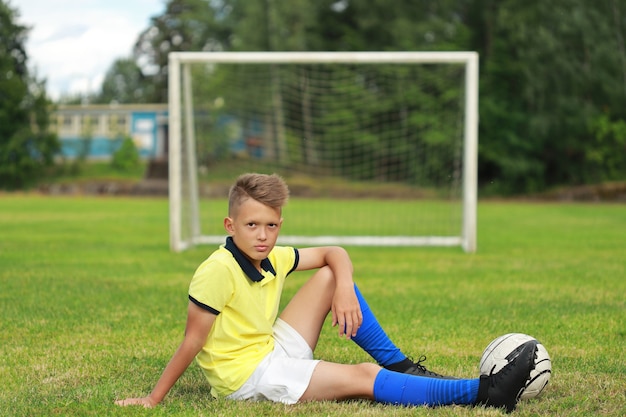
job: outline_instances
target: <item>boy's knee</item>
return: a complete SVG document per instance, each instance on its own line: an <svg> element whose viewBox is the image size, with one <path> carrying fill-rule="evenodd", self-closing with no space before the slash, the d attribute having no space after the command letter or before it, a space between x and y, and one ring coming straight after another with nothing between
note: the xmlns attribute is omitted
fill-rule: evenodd
<svg viewBox="0 0 626 417"><path fill-rule="evenodd" d="M334 274L331 268L327 265L322 267L318 270L318 274L321 276L325 277L325 278L334 280Z"/></svg>
<svg viewBox="0 0 626 417"><path fill-rule="evenodd" d="M322 282L326 285L328 286L332 285L334 289L335 282L335 278L334 274L332 270L329 266L324 266L318 270L314 276L314 278L319 281L317 282Z"/></svg>
<svg viewBox="0 0 626 417"><path fill-rule="evenodd" d="M362 378L367 379L371 379L371 380L375 379L378 374L382 368L378 365L373 363L363 363L356 365L360 373Z"/></svg>

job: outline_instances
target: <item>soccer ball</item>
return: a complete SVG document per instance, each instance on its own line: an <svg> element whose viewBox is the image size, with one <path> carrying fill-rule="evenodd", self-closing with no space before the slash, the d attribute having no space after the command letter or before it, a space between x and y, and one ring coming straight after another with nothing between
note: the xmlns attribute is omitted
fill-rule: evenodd
<svg viewBox="0 0 626 417"><path fill-rule="evenodd" d="M479 366L481 375L487 375L497 372L509 362L520 351L523 344L531 340L537 340L533 337L522 333L509 333L495 339L484 349ZM538 396L543 390L549 382L551 375L551 359L544 345L537 341L537 349L535 363L535 369L531 371L530 375L520 399L528 399Z"/></svg>

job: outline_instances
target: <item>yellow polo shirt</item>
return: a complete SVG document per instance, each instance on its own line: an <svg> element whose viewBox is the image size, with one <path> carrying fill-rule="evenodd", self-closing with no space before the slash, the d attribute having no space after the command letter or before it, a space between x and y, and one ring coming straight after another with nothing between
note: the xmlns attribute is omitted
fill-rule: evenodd
<svg viewBox="0 0 626 417"><path fill-rule="evenodd" d="M189 287L189 299L197 305L217 315L216 319L203 348L196 358L211 386L211 393L215 396L226 396L239 389L250 376L264 357L274 349L273 326L278 314L280 298L285 278L295 269L298 263L298 252L296 248L276 246L261 264L264 273L260 273L235 245L232 238L228 237L226 243L214 252L196 270Z"/></svg>

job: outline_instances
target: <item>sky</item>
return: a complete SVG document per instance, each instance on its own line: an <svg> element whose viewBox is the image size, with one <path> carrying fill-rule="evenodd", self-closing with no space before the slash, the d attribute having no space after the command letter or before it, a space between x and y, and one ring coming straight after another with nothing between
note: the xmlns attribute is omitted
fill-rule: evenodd
<svg viewBox="0 0 626 417"><path fill-rule="evenodd" d="M149 26L151 17L162 14L165 9L165 0L8 0L9 5L18 11L18 23L31 28L26 45L30 70L40 79L46 79L47 94L55 100L64 95L73 95L99 91L106 72L116 59L130 57L132 48L140 33Z"/></svg>

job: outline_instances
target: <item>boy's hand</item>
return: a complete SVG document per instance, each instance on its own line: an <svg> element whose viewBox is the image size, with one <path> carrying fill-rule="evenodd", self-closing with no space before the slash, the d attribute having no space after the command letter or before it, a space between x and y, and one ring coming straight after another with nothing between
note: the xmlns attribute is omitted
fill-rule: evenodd
<svg viewBox="0 0 626 417"><path fill-rule="evenodd" d="M150 397L143 397L141 398L131 398L120 400L115 401L115 404L120 406L141 405L146 408L153 408L158 404Z"/></svg>
<svg viewBox="0 0 626 417"><path fill-rule="evenodd" d="M363 318L358 300L354 291L353 286L351 286L344 291L338 288L336 289L334 299L333 297L331 308L333 323L332 321L333 326L337 325L339 329L339 337L346 335L346 338L350 339L356 335L358 330L362 323Z"/></svg>

